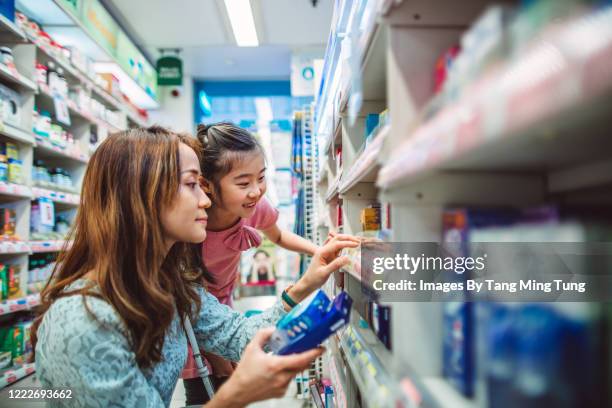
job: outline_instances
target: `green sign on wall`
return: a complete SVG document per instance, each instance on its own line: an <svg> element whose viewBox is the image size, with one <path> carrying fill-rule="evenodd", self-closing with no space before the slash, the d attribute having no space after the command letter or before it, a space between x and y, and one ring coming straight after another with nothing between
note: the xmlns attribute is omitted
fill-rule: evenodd
<svg viewBox="0 0 612 408"><path fill-rule="evenodd" d="M177 56L164 56L157 60L157 84L161 86L178 86L182 85L183 74L182 65L182 61Z"/></svg>

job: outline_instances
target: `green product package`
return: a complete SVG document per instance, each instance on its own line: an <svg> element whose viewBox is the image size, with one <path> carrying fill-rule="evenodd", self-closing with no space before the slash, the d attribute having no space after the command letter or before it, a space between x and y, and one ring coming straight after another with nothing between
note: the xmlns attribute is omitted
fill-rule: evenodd
<svg viewBox="0 0 612 408"><path fill-rule="evenodd" d="M13 327L0 327L0 353L3 357L2 360L5 360L4 353L8 353L10 355L9 360L10 360L8 365L9 367L12 365L13 357Z"/></svg>
<svg viewBox="0 0 612 408"><path fill-rule="evenodd" d="M12 346L12 351L13 365L16 366L23 365L25 361L24 360L23 346L24 340L24 333L23 328L18 325L13 327L12 338L13 343Z"/></svg>
<svg viewBox="0 0 612 408"><path fill-rule="evenodd" d="M22 341L20 345L21 355L22 353L24 363L29 361L33 354L33 350L31 340L31 336L30 332L33 321L28 321L26 322L22 322L17 325L20 329L22 333Z"/></svg>
<svg viewBox="0 0 612 408"><path fill-rule="evenodd" d="M20 285L20 265L9 265L4 268L7 270L8 283L8 287L7 294L8 298L13 299L21 297L22 293Z"/></svg>
<svg viewBox="0 0 612 408"><path fill-rule="evenodd" d="M6 300L8 297L8 271L5 264L0 264L0 300Z"/></svg>

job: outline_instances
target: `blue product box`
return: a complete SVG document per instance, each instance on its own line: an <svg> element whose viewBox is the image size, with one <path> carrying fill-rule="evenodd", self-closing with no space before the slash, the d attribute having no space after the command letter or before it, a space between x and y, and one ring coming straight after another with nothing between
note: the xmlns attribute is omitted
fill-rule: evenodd
<svg viewBox="0 0 612 408"><path fill-rule="evenodd" d="M449 299L443 306L443 374L458 390L468 397L473 396L474 390L475 367L474 348L474 305L467 300L465 296ZM511 225L521 216L518 210L504 208L498 209L483 209L457 208L444 210L443 219L443 231L442 238L444 246L449 250L452 256L460 257L469 255L469 236L472 229L485 227ZM466 279L468 274L460 275L452 275L452 279Z"/></svg>
<svg viewBox="0 0 612 408"><path fill-rule="evenodd" d="M0 0L0 14L4 15L6 17L11 21L14 22L15 20L15 0Z"/></svg>
<svg viewBox="0 0 612 408"><path fill-rule="evenodd" d="M456 296L443 304L443 374L460 392L469 397L474 394L475 365L475 308L473 304L464 292L463 296ZM518 223L525 224L539 224L559 220L559 210L553 206L541 206L526 209L500 208L457 208L444 210L443 219L443 232L442 239L446 250L453 256L461 257L470 255L470 235L473 230L494 227L509 227ZM468 279L469 273L461 275L451 275L452 279Z"/></svg>
<svg viewBox="0 0 612 408"><path fill-rule="evenodd" d="M379 123L379 114L367 114L366 118L365 127L365 134L366 138L375 130Z"/></svg>
<svg viewBox="0 0 612 408"><path fill-rule="evenodd" d="M302 302L277 323L276 331L272 335L268 345L272 352L279 355L284 355L302 352L316 347L338 330L349 322L350 312L352 301L346 292L341 292L332 302L323 291L319 289Z"/></svg>

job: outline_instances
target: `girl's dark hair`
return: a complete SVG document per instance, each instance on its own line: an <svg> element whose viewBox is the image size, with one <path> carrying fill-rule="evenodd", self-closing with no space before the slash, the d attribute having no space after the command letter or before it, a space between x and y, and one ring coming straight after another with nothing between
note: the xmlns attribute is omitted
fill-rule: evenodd
<svg viewBox="0 0 612 408"><path fill-rule="evenodd" d="M263 148L254 136L248 131L229 122L220 122L208 125L202 124L198 125L197 132L197 137L202 145L201 171L205 179L211 182L220 195L220 188L219 183L220 179L231 171L236 162L243 160L246 153L259 152L263 155Z"/></svg>

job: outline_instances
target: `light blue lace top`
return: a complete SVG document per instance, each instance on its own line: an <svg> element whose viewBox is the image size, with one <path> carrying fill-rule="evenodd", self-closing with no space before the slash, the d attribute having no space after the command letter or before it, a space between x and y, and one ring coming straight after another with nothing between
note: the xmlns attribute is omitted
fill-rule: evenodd
<svg viewBox="0 0 612 408"><path fill-rule="evenodd" d="M187 357L187 341L177 315L168 331L162 351L162 361L148 369L140 369L128 342L128 333L119 316L109 303L97 298L75 295L57 300L46 313L38 331L38 342L36 348L36 368L38 376L44 388L68 388L73 390L72 399L53 402L51 406L86 407L90 408L129 407L169 407L172 394ZM280 301L263 313L249 318L219 303L215 297L201 289L202 306L198 319L193 325L197 339L202 348L233 361L238 361L244 348L258 329L275 324L285 313ZM84 298L97 321L90 316L84 306ZM83 285L84 281L78 281L73 285Z"/></svg>

